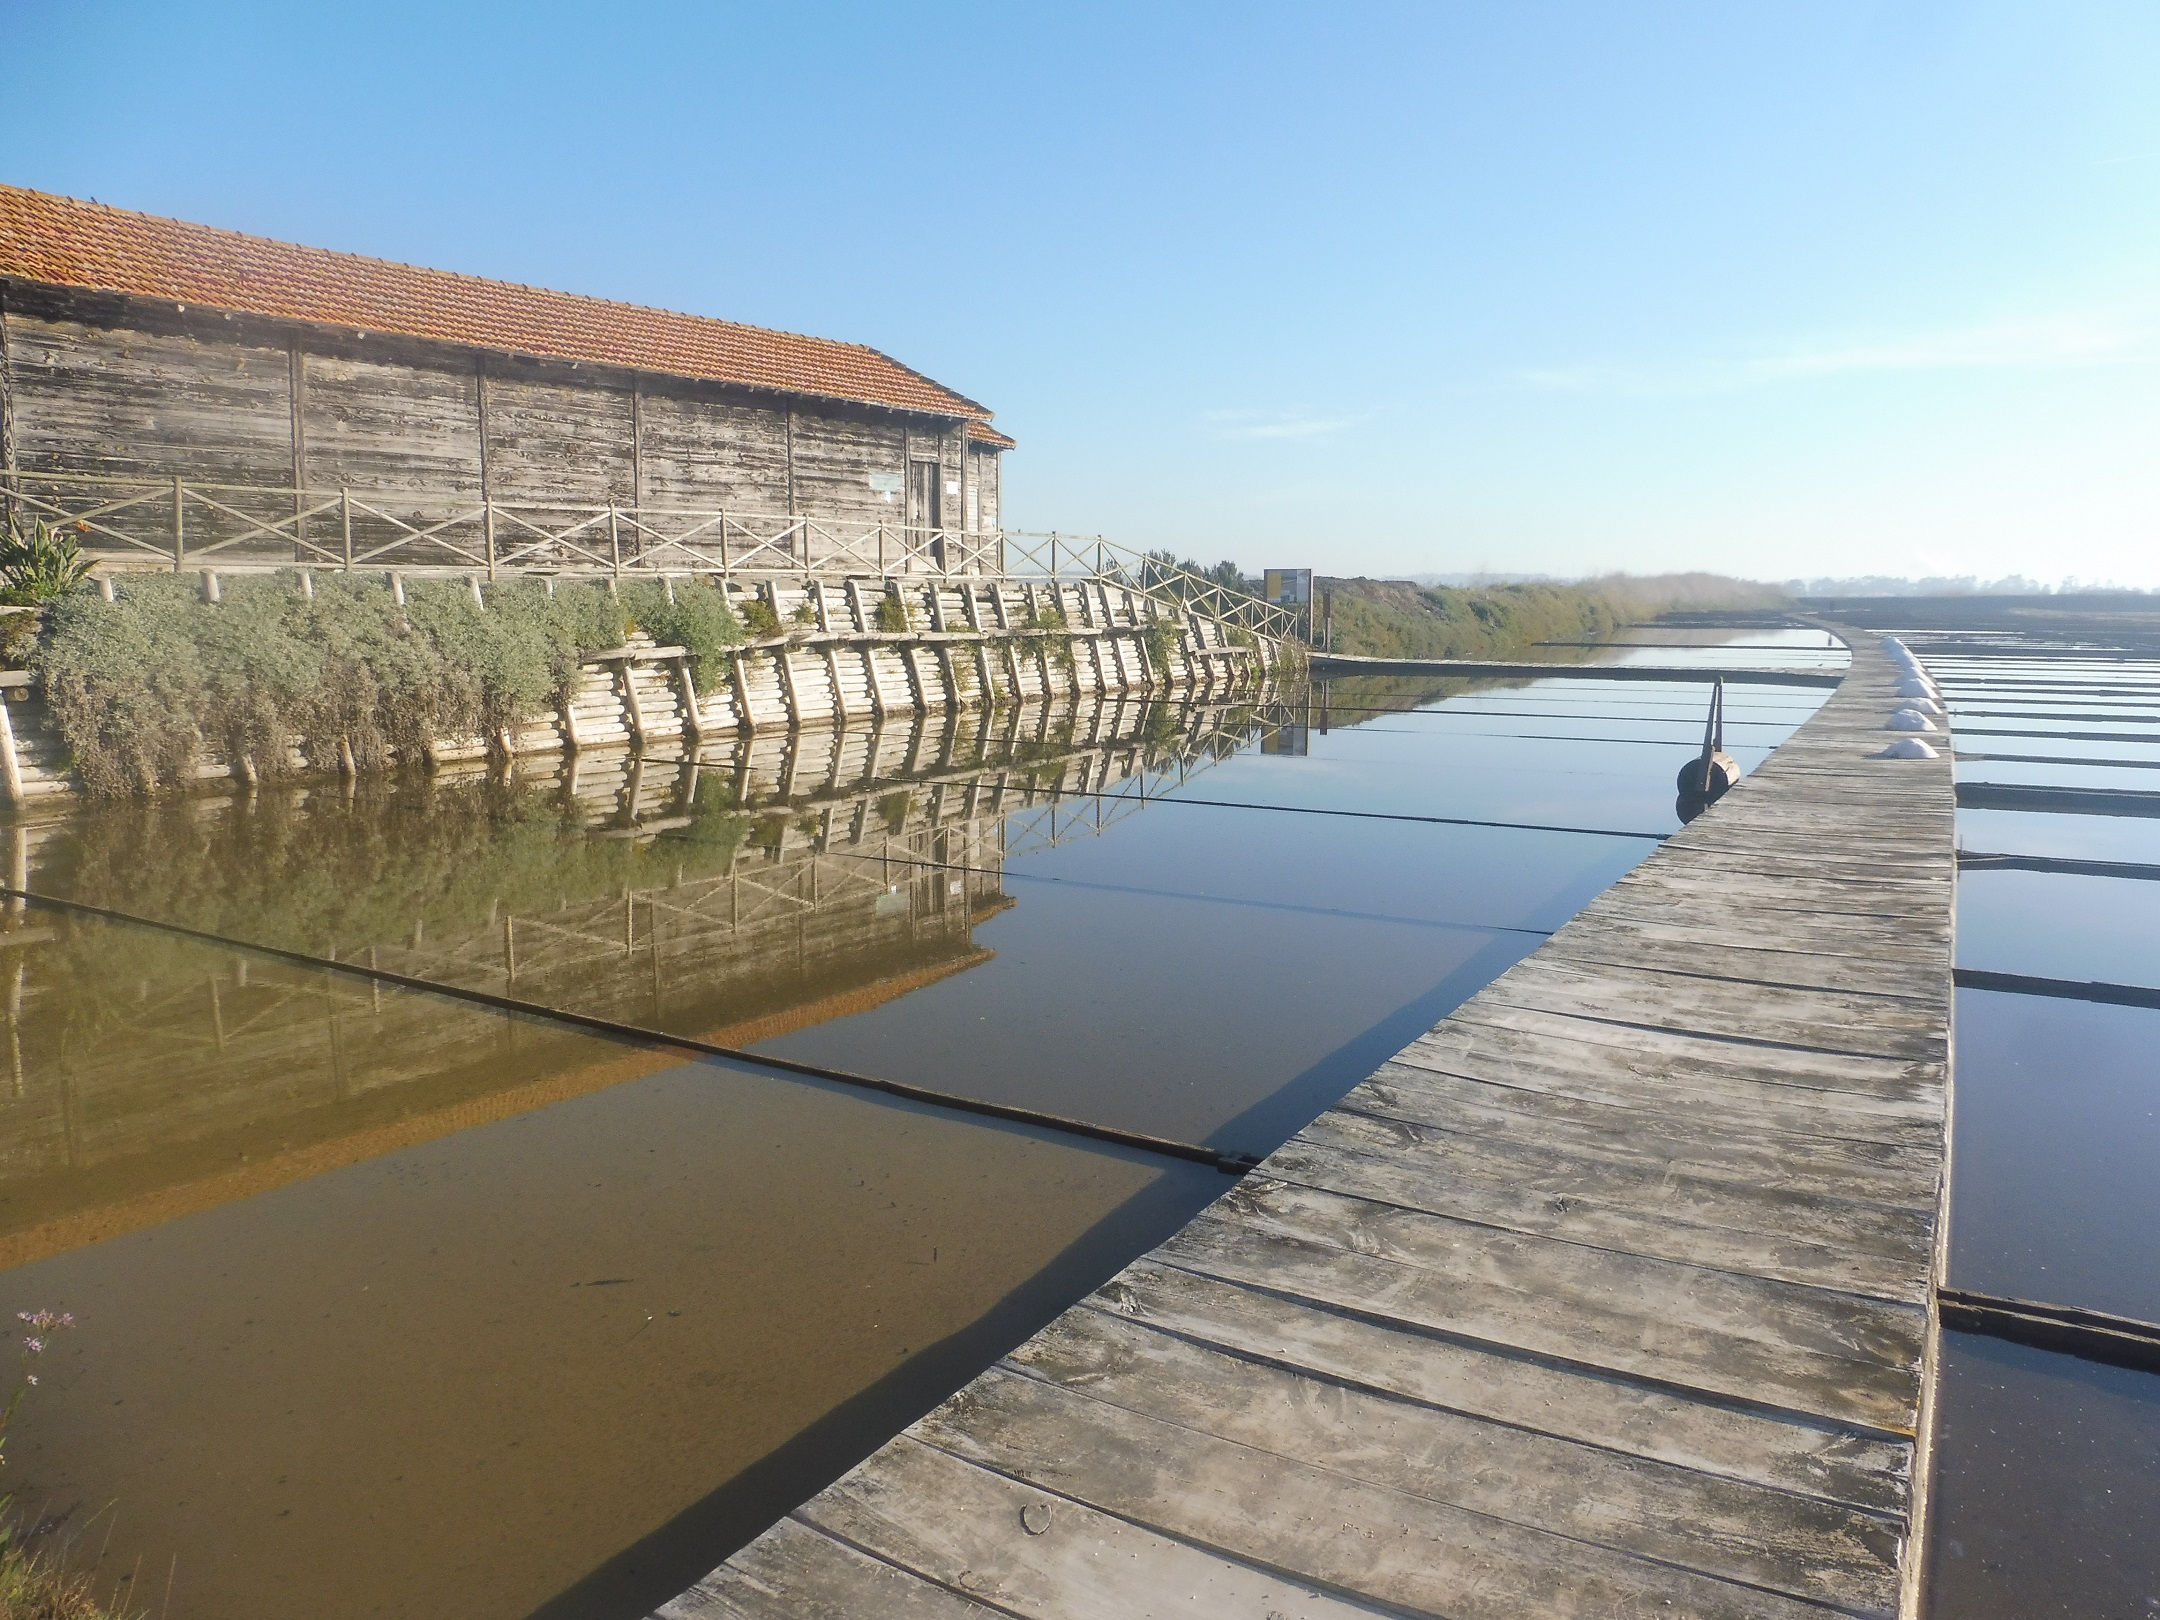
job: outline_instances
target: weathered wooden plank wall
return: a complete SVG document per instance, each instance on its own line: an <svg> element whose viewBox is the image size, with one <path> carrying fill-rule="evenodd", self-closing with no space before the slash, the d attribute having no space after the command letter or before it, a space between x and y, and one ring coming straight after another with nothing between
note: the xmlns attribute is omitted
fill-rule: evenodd
<svg viewBox="0 0 2160 1620"><path fill-rule="evenodd" d="M444 494L473 498L481 493L482 457L478 413L479 380L476 368L455 370L310 353L305 356L305 445L308 482L328 488L346 487L407 496L406 509L424 516ZM67 454L64 442L51 441L47 455L56 460Z"/></svg>
<svg viewBox="0 0 2160 1620"><path fill-rule="evenodd" d="M419 516L448 496L515 500L670 505L901 523L902 505L871 485L871 476L904 477L910 455L935 456L948 483L961 481L958 424L830 401L785 400L710 383L372 335L307 329L135 300L10 283L0 317L0 435L22 472L88 473L407 494ZM968 457L970 487L985 490L995 514L997 452L977 444ZM961 521L957 501L947 501L946 526Z"/></svg>
<svg viewBox="0 0 2160 1620"><path fill-rule="evenodd" d="M642 401L644 435L642 458L648 499L658 505L696 506L709 505L758 512L785 512L787 497L787 454L782 414L690 391L679 393L647 389Z"/></svg>
<svg viewBox="0 0 2160 1620"><path fill-rule="evenodd" d="M213 344L173 333L115 330L74 321L41 319L12 308L8 312L9 428L19 469L129 476L182 476L216 482L276 484L289 482L293 454L289 361L285 348L229 338Z"/></svg>
<svg viewBox="0 0 2160 1620"><path fill-rule="evenodd" d="M491 358L486 362L488 494L498 498L545 498L585 504L635 504L634 483L639 457L633 447L633 390L628 386L611 386L564 374L562 366L542 367L507 358Z"/></svg>

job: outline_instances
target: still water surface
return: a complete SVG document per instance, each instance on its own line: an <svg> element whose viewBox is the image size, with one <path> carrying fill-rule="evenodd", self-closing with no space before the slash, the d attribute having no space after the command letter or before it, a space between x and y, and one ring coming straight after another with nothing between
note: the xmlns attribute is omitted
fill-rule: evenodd
<svg viewBox="0 0 2160 1620"><path fill-rule="evenodd" d="M2081 1308L2160 1325L2160 1202L2151 1168L2160 1149L2160 1082L2153 1060L2160 1010L2084 999L2089 982L2160 989L2160 797L2160 741L2160 668L2150 661L2023 657L2008 636L1999 656L1923 656L1942 684L1958 749L1958 783L2115 790L2119 816L1960 806L1956 822L1962 851L2026 858L2029 868L1962 867L1957 898L1957 965L2057 981L2051 994L1957 991L1950 1283L1977 1293ZM1966 1333L1946 1333L1941 1365L1935 1507L1929 1547L1929 1613L1939 1620L1987 1620L2002 1615L2144 1620L2160 1612L2160 1562L2151 1528L2160 1506L2160 1376ZM2110 862L2149 869L2144 877L2046 869L2049 862ZM2038 760L1975 759L1974 754L2029 754Z"/></svg>
<svg viewBox="0 0 2160 1620"><path fill-rule="evenodd" d="M720 744L698 759L586 760L573 768L89 810L14 829L29 888L147 920L121 923L30 905L0 933L11 1069L0 1115L0 1308L75 1311L8 1453L13 1488L100 1577L177 1616L633 1615L679 1587L1224 1189L1217 1171L859 1092L261 955L265 946L1242 1151L1261 1153L1536 943L1675 828L1671 776L1699 737L1702 688L1567 680L1518 687L1333 688L1329 708L1119 704ZM1816 707L1822 693L1736 687L1751 763ZM1489 733L1493 710L1520 732L1561 725L1601 739Z"/></svg>

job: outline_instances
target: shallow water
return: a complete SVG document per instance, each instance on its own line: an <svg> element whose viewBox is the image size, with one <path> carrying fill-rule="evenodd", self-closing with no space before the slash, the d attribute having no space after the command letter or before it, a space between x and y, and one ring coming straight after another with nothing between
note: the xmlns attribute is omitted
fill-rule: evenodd
<svg viewBox="0 0 2160 1620"><path fill-rule="evenodd" d="M1966 989L1958 991L1953 1217L1949 1277L1956 1287L2017 1299L2071 1304L2144 1321L2160 1322L2160 1180L2151 1171L2160 1160L2160 1081L2151 1056L2160 1042L2160 1010Z"/></svg>
<svg viewBox="0 0 2160 1620"><path fill-rule="evenodd" d="M2160 818L2124 817L1961 808L1956 815L1960 848L1976 851L2069 859L2160 865Z"/></svg>
<svg viewBox="0 0 2160 1620"><path fill-rule="evenodd" d="M15 1490L111 1582L140 1566L140 1600L178 1616L631 1615L669 1594L1224 1189L1218 1171L771 1072L260 954L257 946L1185 1139L1263 1153L1644 856L1669 828L1692 691L1576 682L1387 695L1412 711L1307 723L1307 708L1067 707L853 734L731 741L698 759L588 760L560 769L106 808L19 826L13 854L32 890L148 920L122 923L31 905L2 933L12 1086L0 1105L0 1306L75 1311L9 1450ZM1458 709L1568 714L1627 744L1506 738L1451 729ZM1823 694L1736 687L1772 741Z"/></svg>
<svg viewBox="0 0 2160 1620"><path fill-rule="evenodd" d="M257 964L248 993L230 996L229 1055L266 1055L271 1033L238 1027L278 996L276 1061L251 1073L257 1108L225 1092L222 1119L184 1141L130 1090L115 1061L146 1058L144 1037L110 1029L61 1077L40 1064L29 1095L47 1117L77 1113L75 1162L48 1170L32 1199L11 1188L2 1306L74 1311L10 1443L17 1506L53 1519L114 1578L142 1563L141 1602L161 1607L171 1569L175 1615L527 1614L584 1582L583 1613L640 1612L654 1570L694 1579L713 1544L742 1538L853 1458L864 1427L903 1423L1060 1299L1175 1227L1220 1189L1221 1175L609 1041L425 996L391 994L378 1012L334 986ZM183 952L168 965L230 976L233 958ZM160 1047L203 1036L201 1016L167 1025ZM76 937L97 954L125 947L93 924ZM180 1113L191 1076L169 1073L165 1089Z"/></svg>
<svg viewBox="0 0 2160 1620"><path fill-rule="evenodd" d="M2087 982L2093 981L2160 988L2160 884L2144 880L2010 870L1964 870L1959 878L1956 962L1962 967Z"/></svg>
<svg viewBox="0 0 2160 1620"><path fill-rule="evenodd" d="M2151 1058L2160 1012L2077 999L2084 981L2160 987L2160 884L2134 878L1964 867L1957 899L1957 964L2066 981L2063 995L1957 992L1949 1281L1962 1289L2160 1322L2160 1205L2151 1168L2160 1143L2160 1092ZM2003 1616L2147 1617L2160 1612L2160 1550L2150 1528L2160 1510L2160 1378L1966 1333L1945 1334L1941 1367L1928 1612L1942 1620ZM1926 657L1949 699L1961 782L2152 792L2160 788L2160 683L2150 662ZM1965 851L2160 866L2160 818L1962 807L1956 819ZM1968 753L2047 755L2047 761L1971 760Z"/></svg>
<svg viewBox="0 0 2160 1620"><path fill-rule="evenodd" d="M2097 1364L1966 1333L1943 1334L1937 1463L1926 1612L1936 1620L2141 1620L2160 1611L2160 1541L2153 1536L2152 1508L2160 1487L2160 1376Z"/></svg>
<svg viewBox="0 0 2160 1620"><path fill-rule="evenodd" d="M1959 784L1982 783L2077 789L2099 789L2137 793L2160 793L2160 781L2156 781L2149 770L2122 764L2109 765L2066 762L2024 763L2009 761L1978 761L1959 758L1954 775Z"/></svg>

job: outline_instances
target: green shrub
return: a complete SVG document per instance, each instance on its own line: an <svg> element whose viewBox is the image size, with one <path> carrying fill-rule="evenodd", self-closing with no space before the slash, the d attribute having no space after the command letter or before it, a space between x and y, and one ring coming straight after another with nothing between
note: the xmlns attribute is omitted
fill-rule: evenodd
<svg viewBox="0 0 2160 1620"><path fill-rule="evenodd" d="M699 666L715 659L727 649L741 644L747 636L744 620L738 618L721 587L699 579L675 585L672 594L657 581L625 581L620 588L621 601L631 621L663 646L681 646ZM760 602L753 605L770 617L770 609ZM777 624L759 634L776 632Z"/></svg>
<svg viewBox="0 0 2160 1620"><path fill-rule="evenodd" d="M874 614L874 619L877 629L882 632L895 634L908 632L912 627L911 618L906 604L899 594L889 592L880 598Z"/></svg>
<svg viewBox="0 0 2160 1620"><path fill-rule="evenodd" d="M743 603L741 609L741 621L749 636L756 638L765 638L780 634L780 626L778 618L772 607L762 599L752 598Z"/></svg>
<svg viewBox="0 0 2160 1620"><path fill-rule="evenodd" d="M1165 679L1172 668L1172 661L1178 647L1178 637L1166 620L1152 617L1144 620L1141 632L1152 672L1157 680Z"/></svg>
<svg viewBox="0 0 2160 1620"><path fill-rule="evenodd" d="M1073 667L1075 657L1067 617L1062 608L1054 603L1039 603L1018 627L1024 632L1021 642L1031 656L1041 655L1069 670Z"/></svg>
<svg viewBox="0 0 2160 1620"><path fill-rule="evenodd" d="M290 574L228 577L219 604L203 602L192 579L169 575L130 575L110 603L82 591L59 597L49 605L32 662L87 791L102 797L187 781L209 748L270 778L290 771L296 745L320 768L332 762L342 738L362 769L379 768L395 752L410 760L435 739L491 736L527 723L573 687L581 655L620 644L626 631L623 607L603 586L519 580L494 586L484 611L463 580L408 580L402 606L383 579L330 574L316 579L311 600Z"/></svg>
<svg viewBox="0 0 2160 1620"><path fill-rule="evenodd" d="M200 744L198 721L206 716L207 701L200 650L188 629L196 608L182 582L162 575L131 582L113 604L88 595L65 597L51 606L32 663L88 792L107 796L177 780L192 767Z"/></svg>

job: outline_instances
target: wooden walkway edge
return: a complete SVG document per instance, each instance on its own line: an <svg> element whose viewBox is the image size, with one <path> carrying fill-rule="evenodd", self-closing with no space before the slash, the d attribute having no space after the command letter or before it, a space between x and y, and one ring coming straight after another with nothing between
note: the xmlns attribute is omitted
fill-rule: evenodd
<svg viewBox="0 0 2160 1620"><path fill-rule="evenodd" d="M1877 760L1896 679L1872 638L1854 633L1852 673L1824 707L1755 773L1520 963L1391 1060L1202 1215L659 1611L668 1620L1193 1616L1304 1620L1354 1615L1764 1617L1913 1614L1944 1175L1954 867L1951 760Z"/></svg>
<svg viewBox="0 0 2160 1620"><path fill-rule="evenodd" d="M1584 662L1417 659L1314 653L1308 664L1313 677L1384 676L1440 676L1473 679L1542 679L1549 678L1707 684L1715 680L1760 685L1835 689L1844 677L1838 670L1778 667L1599 664Z"/></svg>

